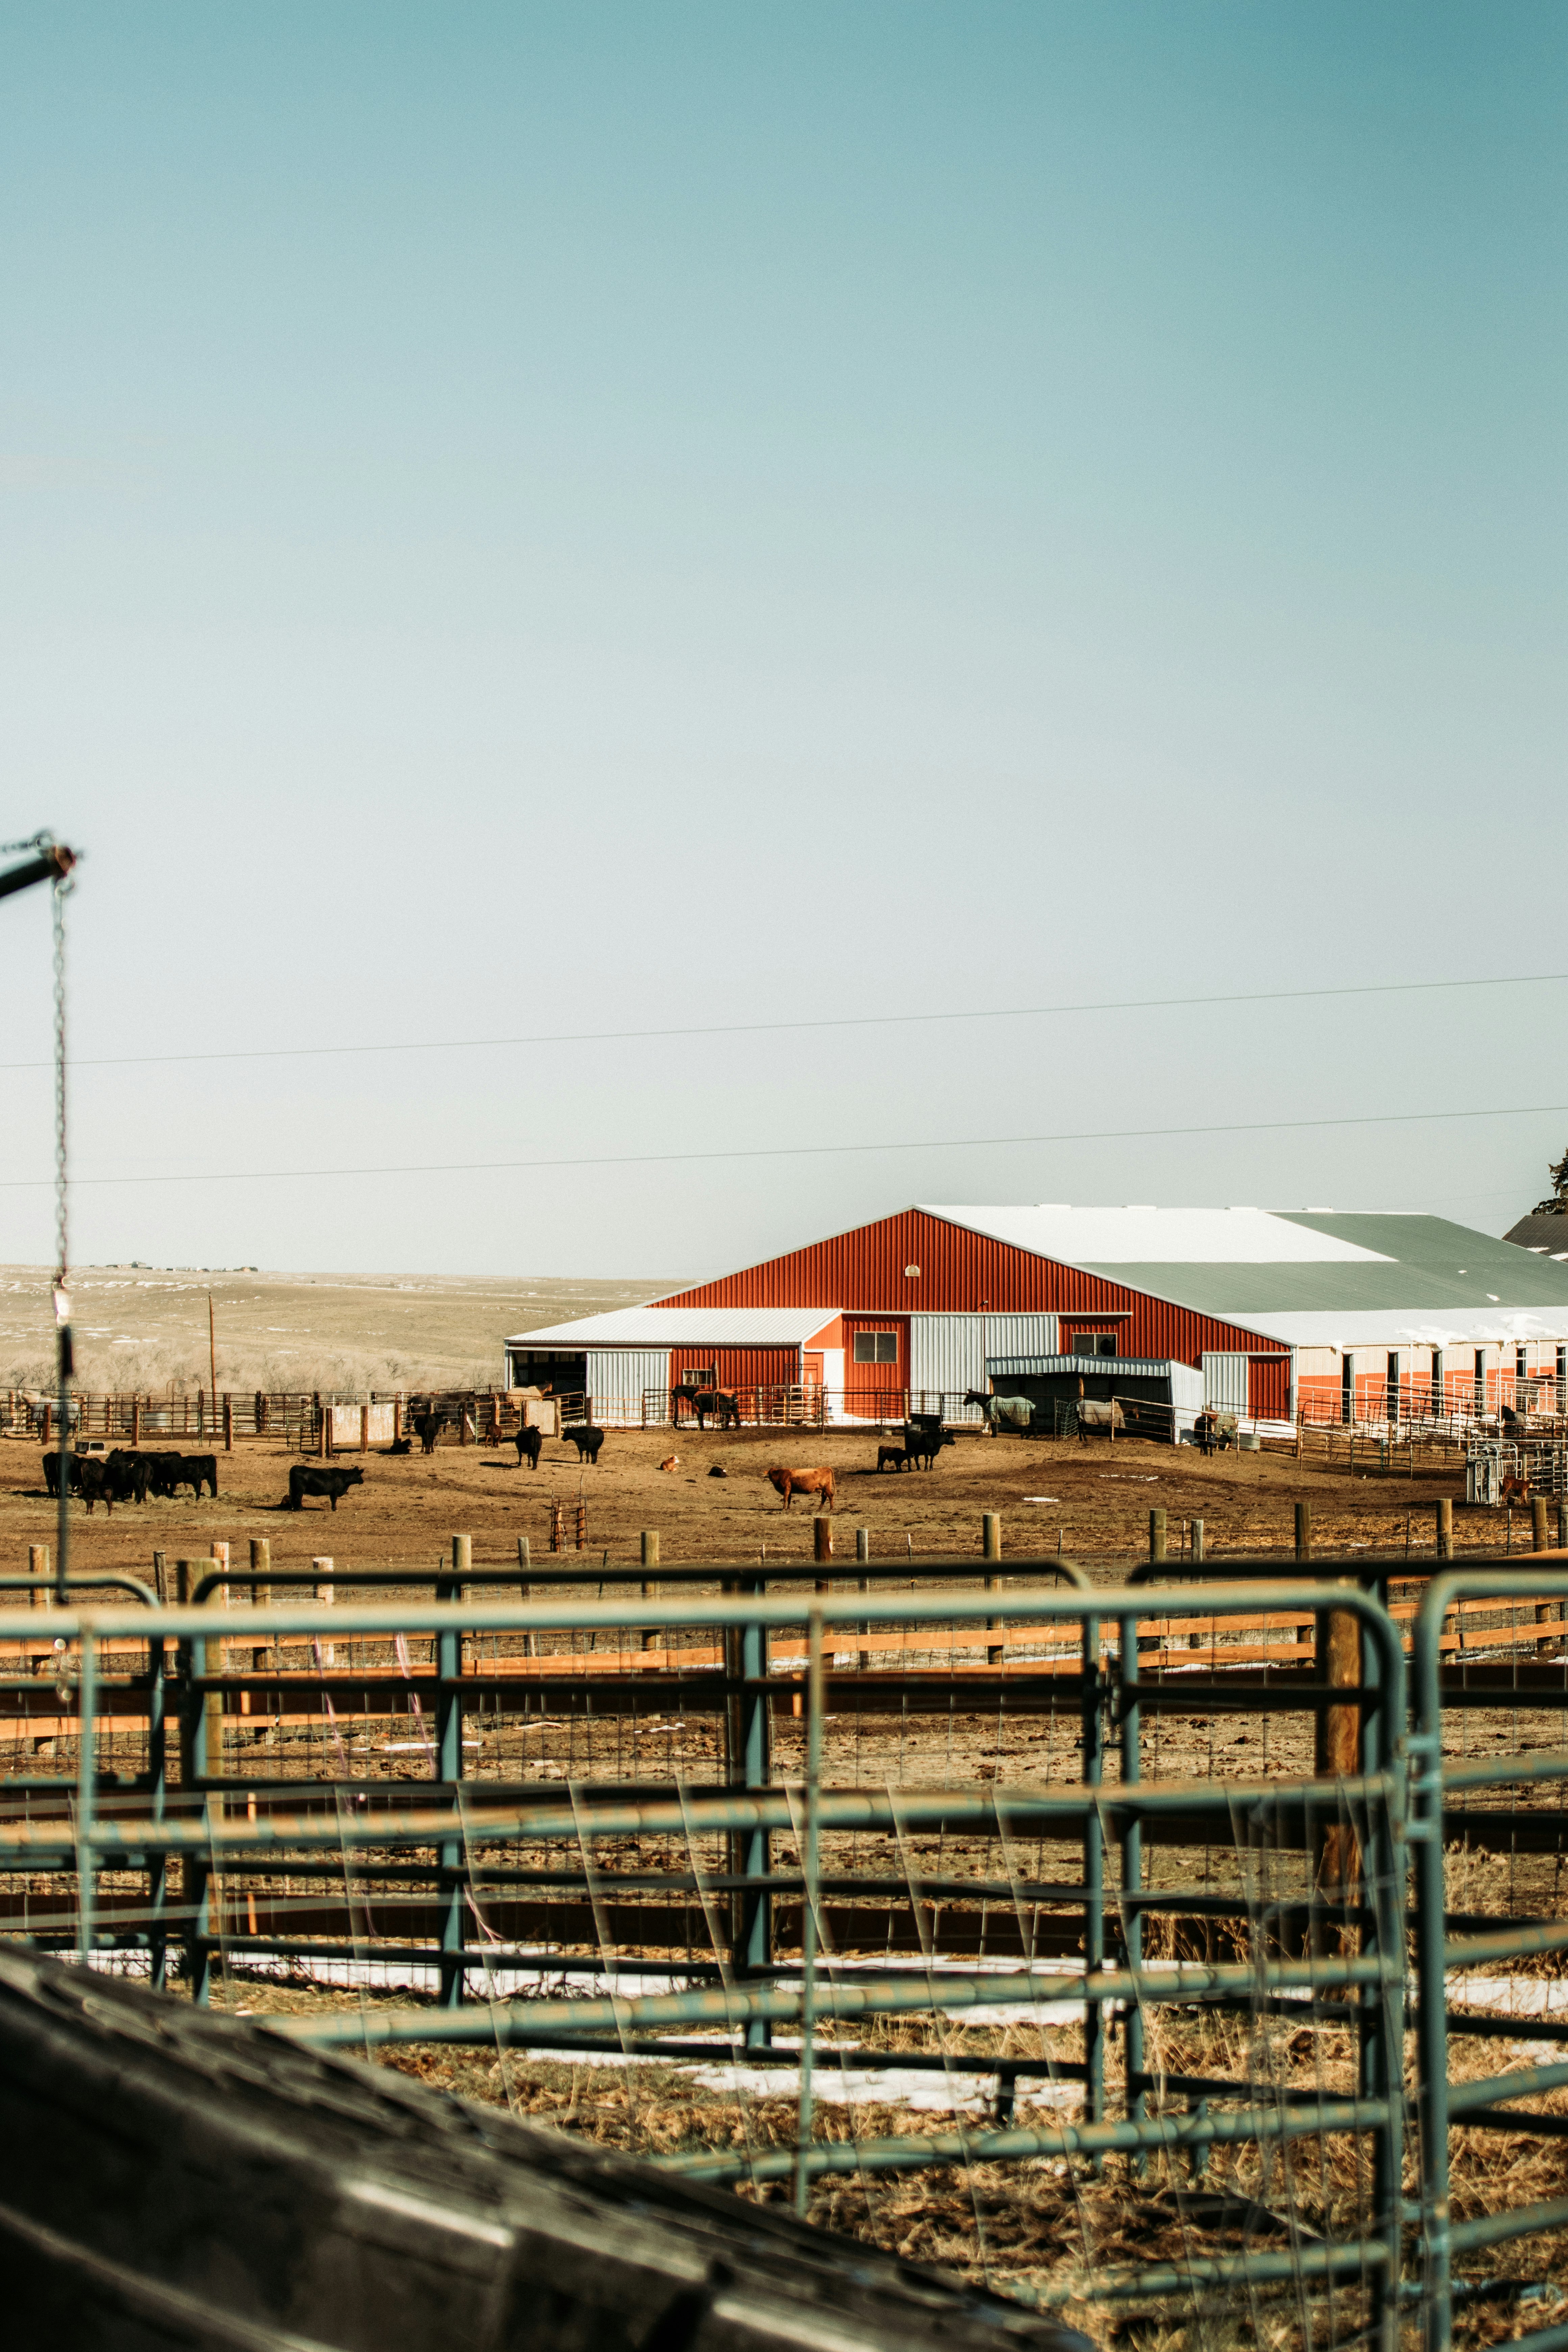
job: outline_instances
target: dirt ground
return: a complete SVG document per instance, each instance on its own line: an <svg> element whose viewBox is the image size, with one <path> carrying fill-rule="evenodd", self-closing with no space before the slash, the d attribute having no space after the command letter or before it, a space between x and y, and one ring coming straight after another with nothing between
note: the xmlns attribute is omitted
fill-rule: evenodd
<svg viewBox="0 0 1568 2352"><path fill-rule="evenodd" d="M1004 1557L1018 1560L1064 1554L1116 1575L1147 1557L1150 1508L1164 1507L1173 1559L1192 1519L1203 1518L1207 1560L1292 1549L1295 1501L1310 1502L1315 1551L1410 1549L1414 1565L1432 1555L1435 1499L1455 1499L1455 1549L1461 1553L1502 1549L1504 1514L1464 1506L1458 1479L1319 1472L1287 1456L1224 1454L1205 1460L1194 1448L961 1434L931 1472L876 1472L877 1433L704 1433L686 1430L608 1433L596 1468L584 1468L565 1441L547 1441L537 1472L519 1465L514 1447L441 1445L434 1456L344 1455L365 1477L334 1513L317 1502L297 1515L283 1507L292 1452L271 1441L240 1441L218 1460L218 1498L72 1512L73 1568L148 1569L154 1548L174 1556L205 1553L213 1538L228 1539L238 1560L250 1536L269 1538L275 1562L303 1564L326 1552L343 1565L428 1565L456 1531L472 1535L476 1561L515 1559L517 1537L527 1536L536 1559L548 1550L551 1500L586 1505L585 1570L592 1560L635 1561L643 1528L659 1532L663 1562L810 1559L813 1538L809 1505L784 1511L763 1474L770 1464L831 1465L836 1475L835 1550L853 1558L855 1528L868 1528L873 1559L980 1555L984 1513L1001 1514ZM45 1492L37 1442L0 1442L0 1558L25 1570L28 1545L54 1543L55 1507Z"/></svg>

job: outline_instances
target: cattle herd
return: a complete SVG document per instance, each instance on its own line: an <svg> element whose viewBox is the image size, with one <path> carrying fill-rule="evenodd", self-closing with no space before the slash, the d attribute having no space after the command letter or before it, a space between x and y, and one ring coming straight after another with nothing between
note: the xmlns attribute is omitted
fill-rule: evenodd
<svg viewBox="0 0 1568 2352"><path fill-rule="evenodd" d="M115 1502L146 1503L150 1496L174 1500L182 1487L190 1486L195 1499L199 1499L205 1487L216 1497L216 1455L116 1449L106 1455L70 1454L70 1490L83 1497L89 1516L100 1499L110 1517ZM60 1454L53 1451L42 1456L46 1487L52 1497L58 1497Z"/></svg>
<svg viewBox="0 0 1568 2352"><path fill-rule="evenodd" d="M71 1491L83 1496L89 1515L100 1499L110 1515L115 1502L146 1503L150 1496L174 1500L188 1486L195 1498L217 1494L216 1455L117 1449L106 1455L73 1453L69 1457ZM876 1470L931 1469L942 1449L955 1442L938 1414L910 1414L895 1443L879 1444ZM340 1499L364 1478L363 1467L298 1462L289 1468L288 1495L280 1507L300 1511L308 1499L322 1499L335 1511ZM789 1510L797 1493L813 1498L829 1511L835 1505L835 1477L832 1468L771 1465L763 1474ZM561 1442L575 1447L581 1465L597 1465L605 1431L590 1423L564 1429ZM424 1454L432 1454L447 1416L429 1408L415 1414L410 1424ZM728 1426L726 1391L683 1391L704 1423L710 1413ZM542 1455L542 1433L523 1426L515 1434L519 1463L536 1470ZM60 1454L57 1451L43 1454L44 1478L49 1496L58 1497ZM409 1453L412 1440L396 1439L387 1450L395 1455ZM991 1426L1007 1425L998 1415ZM675 1467L675 1456L662 1467Z"/></svg>

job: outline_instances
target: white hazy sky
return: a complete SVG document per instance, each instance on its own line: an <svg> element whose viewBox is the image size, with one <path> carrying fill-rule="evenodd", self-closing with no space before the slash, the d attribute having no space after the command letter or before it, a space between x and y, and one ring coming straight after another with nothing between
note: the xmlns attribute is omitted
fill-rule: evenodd
<svg viewBox="0 0 1568 2352"><path fill-rule="evenodd" d="M0 6L0 835L48 825L89 852L70 909L77 1257L218 1265L696 1276L921 1199L1428 1206L1498 1231L1541 1193L1568 1113L1005 1146L964 1140L1568 1104L1564 986L862 1030L95 1067L94 1059L1016 1006L1553 971L1563 950L1563 379L1568 16L1554 0L1246 9L1184 0L717 5L79 5ZM0 1260L49 1256L47 1078L0 1071ZM37 896L0 907L7 1063L47 1053L47 908ZM871 1145L822 1155L422 1174L270 1173Z"/></svg>

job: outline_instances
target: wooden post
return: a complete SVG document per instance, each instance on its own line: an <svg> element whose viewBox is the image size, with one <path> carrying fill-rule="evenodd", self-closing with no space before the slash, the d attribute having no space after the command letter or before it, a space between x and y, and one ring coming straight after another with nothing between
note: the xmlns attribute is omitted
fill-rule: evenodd
<svg viewBox="0 0 1568 2352"><path fill-rule="evenodd" d="M49 1555L47 1547L35 1545L28 1548L28 1570L33 1581L29 1595L31 1606L47 1609L52 1604L49 1588Z"/></svg>
<svg viewBox="0 0 1568 2352"><path fill-rule="evenodd" d="M531 1542L529 1537L521 1535L516 1538L518 1565L520 1571L519 1598L525 1603L531 1599ZM531 1632L525 1632L522 1637L522 1654L529 1657L534 1654L533 1637Z"/></svg>
<svg viewBox="0 0 1568 2352"><path fill-rule="evenodd" d="M323 1401L319 1407L319 1423L317 1435L318 1455L323 1459L329 1458L331 1454L330 1425L331 1406Z"/></svg>
<svg viewBox="0 0 1568 2352"><path fill-rule="evenodd" d="M830 1561L833 1556L832 1518L825 1514L818 1514L814 1518L814 1559L820 1564Z"/></svg>
<svg viewBox="0 0 1568 2352"><path fill-rule="evenodd" d="M468 1405L459 1401L459 1442L461 1445L468 1445L471 1441L471 1427L469 1411Z"/></svg>
<svg viewBox="0 0 1568 2352"><path fill-rule="evenodd" d="M645 1571L658 1568L660 1558L660 1538L658 1530L641 1530L640 1535L640 1563ZM640 1638L640 1647L646 1651L655 1648L658 1636L658 1628L643 1628ZM641 1587L641 1598L653 1599L659 1597L658 1581L647 1580L646 1576Z"/></svg>
<svg viewBox="0 0 1568 2352"><path fill-rule="evenodd" d="M331 1580L317 1582L314 1591L314 1596L319 1605L329 1608L335 1604L335 1587ZM331 1580L334 1563L331 1556L315 1556L310 1562L312 1571L321 1579ZM330 1667L335 1664L335 1645L329 1641L321 1648L322 1665Z"/></svg>
<svg viewBox="0 0 1568 2352"><path fill-rule="evenodd" d="M1149 1559L1151 1563L1162 1563L1166 1560L1167 1517L1164 1507L1152 1507L1149 1513Z"/></svg>
<svg viewBox="0 0 1568 2352"><path fill-rule="evenodd" d="M225 1452L233 1452L234 1435L233 1399L231 1393L226 1391L223 1398L223 1443Z"/></svg>
<svg viewBox="0 0 1568 2352"><path fill-rule="evenodd" d="M1531 1496L1532 1535L1532 1549L1539 1553L1550 1549L1547 1499L1542 1496ZM1540 1627L1554 1622L1558 1613L1552 1603L1538 1602L1535 1608L1535 1621ZM1537 1637L1536 1647L1537 1656L1549 1656L1556 1644L1551 1637Z"/></svg>
<svg viewBox="0 0 1568 2352"><path fill-rule="evenodd" d="M154 1589L161 1603L167 1603L166 1579L166 1555L162 1549L153 1552L153 1564Z"/></svg>
<svg viewBox="0 0 1568 2352"><path fill-rule="evenodd" d="M132 1444L133 1450L139 1448L142 1442L142 1405L139 1396L132 1399Z"/></svg>
<svg viewBox="0 0 1568 2352"><path fill-rule="evenodd" d="M855 1530L856 1545L856 1559L858 1563L864 1564L868 1563L871 1556L870 1549L870 1529L863 1527Z"/></svg>
<svg viewBox="0 0 1568 2352"><path fill-rule="evenodd" d="M393 1402L393 1434L395 1443L400 1442L403 1436L403 1397L401 1392L396 1392Z"/></svg>
<svg viewBox="0 0 1568 2352"><path fill-rule="evenodd" d="M1190 1559L1194 1564L1205 1563L1205 1520L1200 1517L1190 1521Z"/></svg>
<svg viewBox="0 0 1568 2352"><path fill-rule="evenodd" d="M1000 1561L1002 1557L1002 1524L999 1513L984 1513L982 1521L983 1556L986 1561ZM994 1643L986 1647L986 1663L992 1665L1001 1665L1005 1659L1005 1644ZM986 1628L989 1633L999 1633L1005 1630L1005 1620L996 1616L987 1616ZM994 1592L1000 1590L1000 1579L988 1574L984 1580L985 1591Z"/></svg>
<svg viewBox="0 0 1568 2352"><path fill-rule="evenodd" d="M1316 1668L1319 1684L1333 1687L1355 1687L1363 1682L1362 1638L1359 1620L1347 1610L1325 1610L1316 1617ZM1361 1712L1359 1705L1321 1705L1317 1717L1315 1769L1319 1778L1351 1779L1360 1769ZM1348 1904L1354 1899L1360 1853L1353 1825L1343 1821L1321 1827L1317 1839L1316 1888L1322 1898L1331 1904ZM1345 1927L1336 1936L1320 1938L1327 1952L1347 1952L1353 1948L1352 1931ZM1344 1577L1337 1581L1352 1587L1355 1580Z"/></svg>
<svg viewBox="0 0 1568 2352"><path fill-rule="evenodd" d="M359 1449L362 1454L368 1452L369 1446L369 1420L370 1409L368 1404L362 1404L360 1411L360 1426Z"/></svg>
<svg viewBox="0 0 1568 2352"><path fill-rule="evenodd" d="M268 1538L252 1538L249 1541L249 1556L251 1577L250 1598L252 1606L262 1607L269 1605L271 1597L269 1580L270 1564L270 1547Z"/></svg>
<svg viewBox="0 0 1568 2352"><path fill-rule="evenodd" d="M1440 1560L1453 1558L1452 1520L1452 1503L1450 1498L1441 1496L1435 1504L1436 1555Z"/></svg>
<svg viewBox="0 0 1568 2352"><path fill-rule="evenodd" d="M1311 1551L1310 1505L1309 1501L1298 1500L1294 1507L1295 1532L1295 1559L1300 1562L1310 1561Z"/></svg>

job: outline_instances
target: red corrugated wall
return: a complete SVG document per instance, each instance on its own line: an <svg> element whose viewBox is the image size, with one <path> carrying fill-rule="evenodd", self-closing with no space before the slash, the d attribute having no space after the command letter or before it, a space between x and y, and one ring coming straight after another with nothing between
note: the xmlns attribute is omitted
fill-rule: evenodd
<svg viewBox="0 0 1568 2352"><path fill-rule="evenodd" d="M670 1349L670 1383L679 1383L686 1367L714 1366L717 1383L722 1387L795 1385L800 1379L800 1352L795 1346L708 1348L681 1346Z"/></svg>
<svg viewBox="0 0 1568 2352"><path fill-rule="evenodd" d="M1066 1316L1103 1316L1119 1335L1119 1354L1128 1357L1184 1361L1196 1365L1205 1350L1250 1350L1266 1344L1255 1333L975 1234L912 1209L689 1290L661 1303L687 1307L824 1307L897 1316L914 1311L974 1313L984 1300L989 1311L1054 1311ZM910 1264L921 1268L918 1276L905 1274Z"/></svg>

